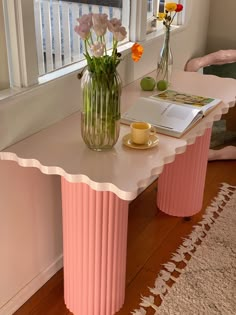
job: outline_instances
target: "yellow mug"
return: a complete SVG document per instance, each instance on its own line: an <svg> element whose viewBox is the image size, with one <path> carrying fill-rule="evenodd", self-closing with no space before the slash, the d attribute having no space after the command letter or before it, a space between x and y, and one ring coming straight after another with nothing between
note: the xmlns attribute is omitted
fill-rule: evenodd
<svg viewBox="0 0 236 315"><path fill-rule="evenodd" d="M152 136L155 132L155 130L153 128L150 123L144 122L134 122L130 124L131 132L131 141L136 144L141 144L139 145L147 144L151 134Z"/></svg>

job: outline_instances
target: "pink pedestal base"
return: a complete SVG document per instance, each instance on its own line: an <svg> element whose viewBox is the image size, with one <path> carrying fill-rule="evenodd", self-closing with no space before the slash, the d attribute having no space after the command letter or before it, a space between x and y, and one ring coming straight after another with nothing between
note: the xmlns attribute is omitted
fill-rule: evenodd
<svg viewBox="0 0 236 315"><path fill-rule="evenodd" d="M63 231L64 261L64 288L65 302L69 310L75 315L111 315L118 311L124 303L125 292L126 257L127 245L128 202L120 199L114 193L97 191L91 189L87 184L81 183L70 183L62 177Z"/></svg>
<svg viewBox="0 0 236 315"><path fill-rule="evenodd" d="M203 136L197 138L195 143L189 146L184 154L178 155L173 163L165 165L164 170L158 180L158 184L157 205L160 210L170 215L181 217L191 216L197 213L201 210L202 206L206 173L208 159L208 155L211 133L211 128L208 128Z"/></svg>

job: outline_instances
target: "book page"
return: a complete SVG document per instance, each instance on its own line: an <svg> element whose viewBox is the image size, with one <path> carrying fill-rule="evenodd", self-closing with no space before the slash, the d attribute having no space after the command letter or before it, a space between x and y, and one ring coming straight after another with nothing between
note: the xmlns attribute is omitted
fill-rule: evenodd
<svg viewBox="0 0 236 315"><path fill-rule="evenodd" d="M165 102L170 102L175 104L179 104L183 106L187 106L196 108L201 108L204 114L205 113L210 109L217 105L221 100L209 97L207 97L196 95L180 92L173 90L167 90L152 96L149 98L152 98L160 101L161 100Z"/></svg>
<svg viewBox="0 0 236 315"><path fill-rule="evenodd" d="M202 111L199 109L188 107L177 106L173 104L165 102L160 102L156 100L151 99L150 97L146 98L140 97L136 103L132 105L130 109L122 115L121 122L126 123L134 121L145 121L158 128L171 130L173 133L183 133L186 129L190 127L192 123L198 115L202 116Z"/></svg>
<svg viewBox="0 0 236 315"><path fill-rule="evenodd" d="M169 109L168 114L167 112L167 117L172 118L173 118L185 121L188 117L189 113L185 110L177 108L173 106L172 105Z"/></svg>

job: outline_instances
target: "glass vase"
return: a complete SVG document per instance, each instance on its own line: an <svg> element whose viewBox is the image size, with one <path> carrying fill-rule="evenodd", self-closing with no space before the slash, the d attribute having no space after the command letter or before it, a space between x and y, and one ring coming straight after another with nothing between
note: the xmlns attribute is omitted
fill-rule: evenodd
<svg viewBox="0 0 236 315"><path fill-rule="evenodd" d="M87 69L83 75L81 84L83 100L81 115L81 131L83 140L89 148L98 151L109 150L114 146L118 139L120 130L120 101L122 86L120 77L118 72L106 73L91 73Z"/></svg>
<svg viewBox="0 0 236 315"><path fill-rule="evenodd" d="M173 62L173 57L170 45L170 27L165 27L165 32L163 44L161 49L159 58L157 64L157 71L156 76L157 88L161 90L164 90L169 87L170 83L172 70Z"/></svg>

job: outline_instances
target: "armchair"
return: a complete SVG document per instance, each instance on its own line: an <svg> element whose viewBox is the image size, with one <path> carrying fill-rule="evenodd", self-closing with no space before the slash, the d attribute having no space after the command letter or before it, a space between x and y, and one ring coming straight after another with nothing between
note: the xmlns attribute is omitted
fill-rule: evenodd
<svg viewBox="0 0 236 315"><path fill-rule="evenodd" d="M232 63L236 63L236 50L219 50L219 51L208 54L202 57L194 58L188 61L185 66L185 71L196 72L205 67L213 65L224 65ZM236 159L236 146L229 145L217 150L210 149L208 159L209 161L216 160L221 160ZM224 119L226 119L227 129L229 130L236 131L236 107L232 107L227 115L224 115ZM235 74L232 75L233 78L236 78L236 69ZM235 101L236 99L236 90L235 92ZM235 103L236 106L236 100Z"/></svg>

